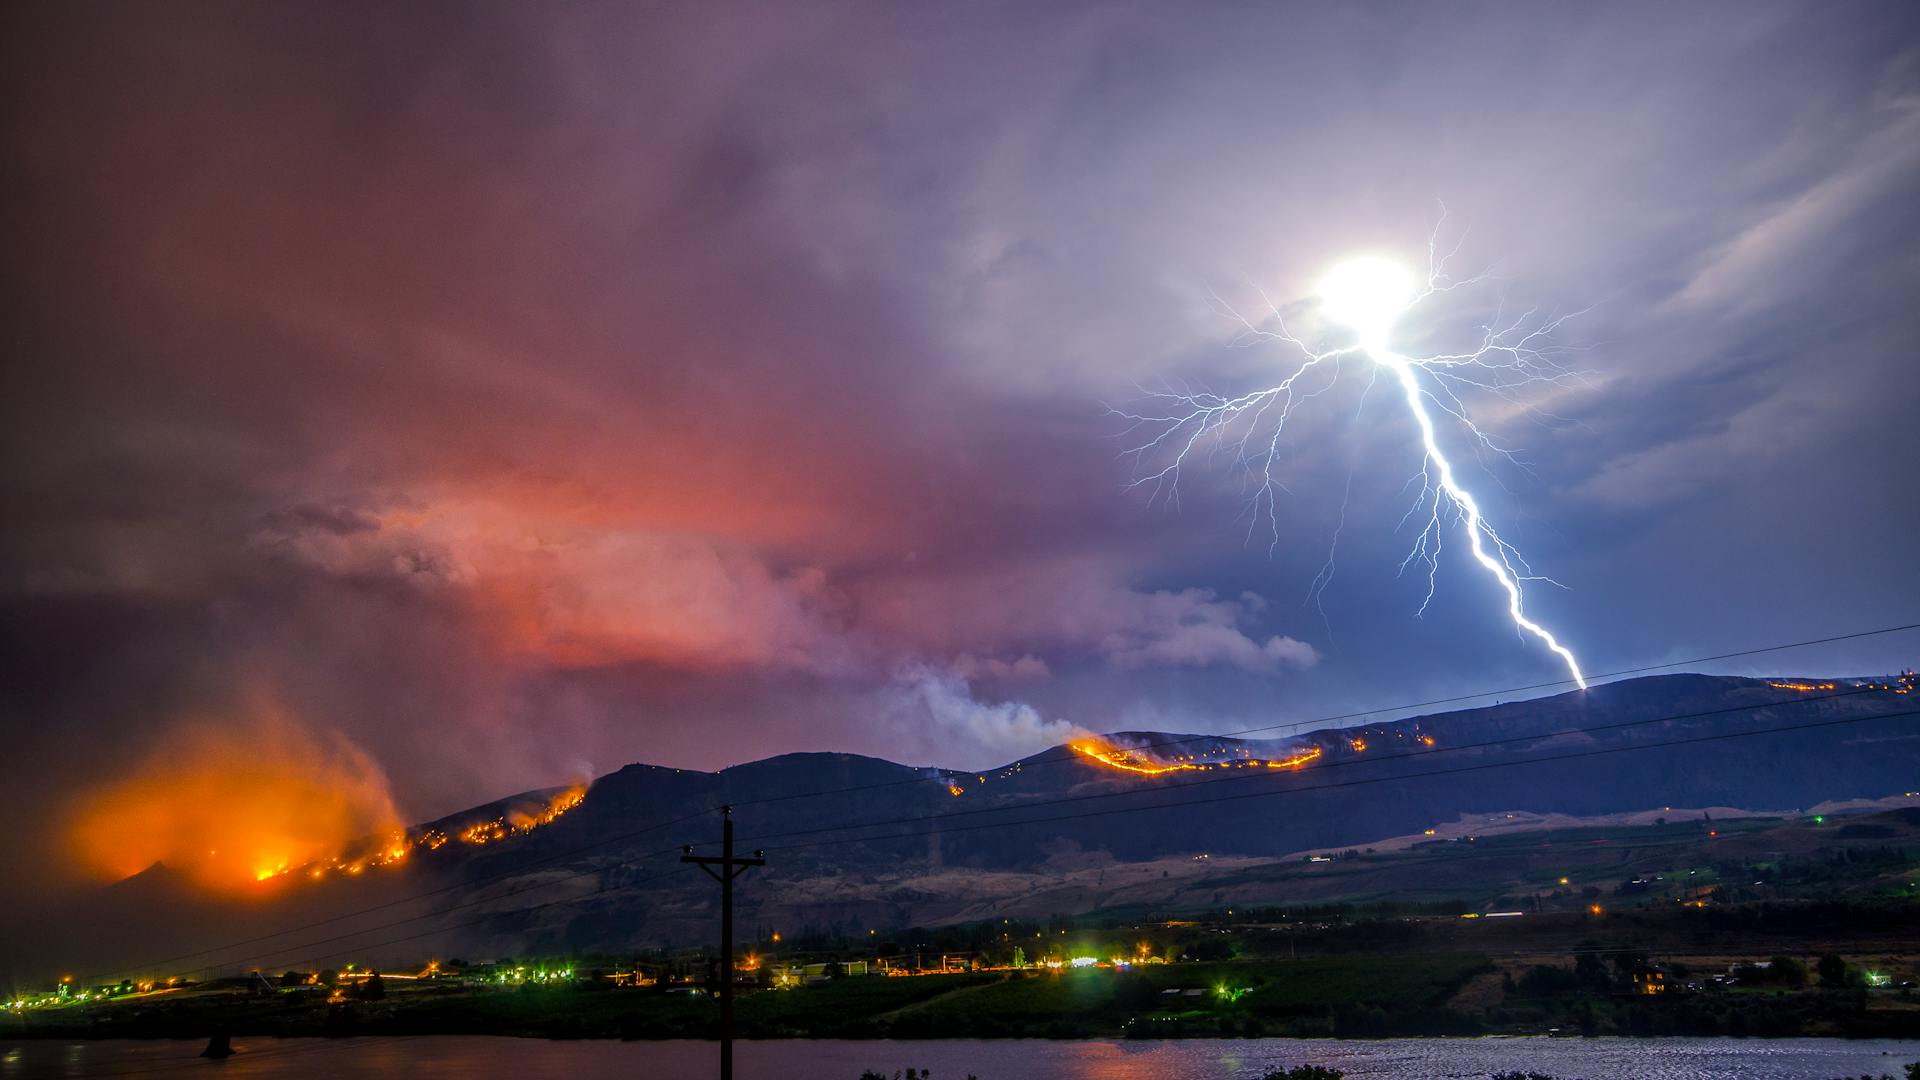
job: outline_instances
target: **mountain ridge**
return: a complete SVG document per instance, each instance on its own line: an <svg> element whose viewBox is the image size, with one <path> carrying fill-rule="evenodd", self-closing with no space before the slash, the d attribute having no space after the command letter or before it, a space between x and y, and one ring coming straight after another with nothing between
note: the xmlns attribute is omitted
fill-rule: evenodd
<svg viewBox="0 0 1920 1080"><path fill-rule="evenodd" d="M744 879L737 908L742 927L895 927L986 916L1056 892L1077 870L1107 868L1054 902L1062 914L1099 909L1125 880L1135 895L1175 897L1206 868L1199 857L1247 866L1413 834L1473 815L1505 812L1590 817L1670 806L1736 806L1779 812L1835 800L1884 798L1911 790L1920 767L1920 729L1906 713L1918 698L1884 689L1807 694L1742 677L1664 674L1529 700L1258 739L1222 735L1124 731L1102 739L1177 767L1145 776L1060 744L985 771L906 765L862 754L798 751L708 772L634 763L599 777L566 812L495 844L446 846L350 880L289 883L254 905L174 896L156 880L89 907L155 928L129 937L174 943L178 925L218 925L227 940L416 895L430 887L485 903L431 922L398 949L454 956L627 949L703 942L712 930L715 891L677 873L678 847L718 841L718 806L732 805L741 849L768 848L769 865ZM435 819L459 821L563 788L543 788ZM222 907L231 917L207 918L207 907ZM1156 895L1150 873L1171 886Z"/></svg>

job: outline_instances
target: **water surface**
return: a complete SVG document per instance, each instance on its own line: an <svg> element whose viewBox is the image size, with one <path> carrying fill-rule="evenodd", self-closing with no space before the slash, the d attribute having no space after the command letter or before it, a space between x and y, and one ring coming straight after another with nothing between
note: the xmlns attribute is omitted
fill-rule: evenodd
<svg viewBox="0 0 1920 1080"><path fill-rule="evenodd" d="M1483 1038L1358 1041L1267 1039L1151 1041L938 1040L916 1041L749 1041L736 1046L737 1080L856 1080L867 1069L891 1074L906 1067L931 1068L936 1080L1043 1078L1047 1080L1258 1080L1269 1072L1309 1062L1341 1069L1350 1077L1437 1080L1483 1078L1500 1071L1533 1070L1565 1080L1821 1080L1902 1074L1906 1063L1920 1061L1920 1040L1597 1039ZM703 1042L554 1041L437 1035L415 1038L295 1039L235 1039L236 1056L220 1062L199 1059L200 1042L111 1040L75 1042L25 1040L0 1044L0 1080L78 1077L217 1077L221 1080L306 1077L511 1078L518 1080L567 1080L614 1075L654 1080L716 1075L717 1047Z"/></svg>

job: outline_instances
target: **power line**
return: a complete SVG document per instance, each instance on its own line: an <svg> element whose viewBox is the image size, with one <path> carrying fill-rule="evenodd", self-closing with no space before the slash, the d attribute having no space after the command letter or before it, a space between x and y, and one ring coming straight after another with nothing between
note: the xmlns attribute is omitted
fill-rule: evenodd
<svg viewBox="0 0 1920 1080"><path fill-rule="evenodd" d="M322 953L308 952L311 945L332 943L343 938L313 942L210 966L230 966L252 960L256 967L269 968L285 962L326 960L487 924L501 916L497 913L463 922L440 926L375 942L366 943ZM674 868L615 885L605 881L585 895L558 898L514 909L510 914L515 915L588 900L619 888L629 888L664 878L680 869ZM420 920L415 918L363 929L342 937L354 937ZM622 862L622 866L635 864L661 855L656 853ZM421 917L448 914L468 904L440 910ZM573 876L595 871L576 871ZM542 886L558 882L542 882Z"/></svg>
<svg viewBox="0 0 1920 1080"><path fill-rule="evenodd" d="M1139 806L1119 807L1070 814L953 826L939 824L947 818L1033 809L1091 801L1102 798L1174 792L1229 780L1253 779L1253 776L1234 776L1171 786L1085 796L1069 796L1012 807L993 808L940 815L892 818L768 834L752 839L758 848L775 851L921 838L931 835L1008 828L1156 810L1182 808L1225 802L1410 780L1585 757L1827 727L1915 715L1919 710L1868 715L1740 732L1718 733L1675 740L1595 749L1571 753L1476 764L1450 769L1369 777L1307 787L1164 801ZM1455 752L1574 734L1585 734L1787 705L1815 703L1869 692L1850 691L1821 697L1800 697L1770 704L1670 715L1623 723L1554 731L1447 748ZM272 956L299 959L312 958L306 950L315 945L328 944L504 898L494 895L386 924L278 950ZM758 841L899 825L924 822L933 828L880 836L855 836L771 846ZM569 878L639 863L678 850L674 847L634 857L606 867L567 871ZM1399 755L1366 761L1356 759L1328 764L1320 768L1417 757L1424 759L1444 751L1436 750L1424 753ZM484 919L449 927L441 927L394 940L401 941L445 932L488 921ZM509 896L559 883L542 880L505 894ZM244 957L190 970L202 970L233 965L251 959ZM582 897L537 904L517 911L532 911ZM378 947L385 942L345 949L328 956ZM610 887L603 884L592 896ZM1303 772L1317 773L1319 768Z"/></svg>
<svg viewBox="0 0 1920 1080"><path fill-rule="evenodd" d="M315 946L331 944L374 932L444 915L483 904L492 903L558 883L554 881L534 881L503 893L480 896L473 899L409 917L324 938L276 948L273 953L256 955L308 957L308 950ZM630 857L608 867L598 867L567 872L568 878L622 868L673 853L679 849L675 847ZM236 959L223 960L187 969L182 974L214 970L233 966L255 957L242 956ZM529 907L515 910L534 910Z"/></svg>
<svg viewBox="0 0 1920 1080"><path fill-rule="evenodd" d="M1399 760L1430 757L1570 735L1588 734L1737 713L1746 713L1784 705L1807 704L1879 692L1869 687L1814 697L1797 697L1763 704L1737 706L1578 728L1550 731L1369 758L1351 758L1278 773L1250 771L1151 788L1139 788L1060 797L1015 805L1004 805L917 816L911 820L935 822L956 818L1002 813L1039 807L1161 793L1218 784L1314 774L1337 768L1374 765ZM860 823L838 826L823 826L759 836L756 840L773 839L866 827ZM1075 757L1060 761L1079 761Z"/></svg>
<svg viewBox="0 0 1920 1080"><path fill-rule="evenodd" d="M1141 744L1131 749L1150 749L1286 729L1296 731L1309 725L1328 724L1386 713L1398 712L1533 690L1572 685L1573 679L1561 679L1520 686L1432 699L1424 701L1210 734L1185 736ZM1589 677L1589 683L1672 668L1920 629L1920 621L1895 626L1705 656L1596 674ZM732 801L735 808L839 794L857 793L889 786L902 786L924 782L924 777L917 776L894 781ZM1062 763L1057 761L1037 762L1027 767L1038 768ZM1095 733L1107 737L1121 732Z"/></svg>
<svg viewBox="0 0 1920 1080"><path fill-rule="evenodd" d="M472 888L495 881L523 874L526 870L560 861L648 833L704 817L704 812L682 816L548 855L533 861L495 873L402 897L354 911L307 923L241 941L151 962L139 967L118 969L98 978L109 978L115 974L130 974L186 959L193 959L287 936L304 930L317 928L455 890ZM1905 631L1920 628L1920 622L1782 644L1722 653L1709 656L1599 674L1594 679L1610 678L1696 663L1786 650ZM1012 810L1118 796L1157 793L1232 779L1252 779L1248 776L1231 776L1146 790L1106 793L1099 795L1064 797L1058 800L1030 803L1020 807L996 807L954 812L942 815L928 815L920 819L901 819L843 825L771 835L777 837L799 834L875 827L907 820L933 820L987 813L1002 813ZM1287 726L1298 727L1316 723L1326 723L1384 712L1391 712L1547 687L1563 685L1570 680L1555 680L1532 685L1431 700L1423 702L1295 722L1290 725L1273 725L1234 732L1200 736L1192 736L1151 745L1167 745L1276 729ZM1414 755L1395 755L1379 758L1328 763L1313 770L1352 764L1369 764L1410 756L1426 756L1451 750L1472 749L1512 741L1536 740L1563 734L1685 719L1695 716L1770 707L1770 704L1711 711L1707 713L1664 717L1618 725L1607 725L1591 729L1577 729L1573 732L1551 732L1505 740L1443 748ZM908 784L926 783L925 777L917 776L903 780L791 794L738 802L734 805L754 805L786 801L802 798L876 790ZM428 917L441 911L355 932L351 936ZM1854 691L1812 699L1802 697L1774 704L1789 704L1851 695ZM1050 761L1033 763L1035 768L1079 759L1065 757ZM201 970L228 965L239 961L224 961L188 970ZM964 826L947 831L966 831ZM576 874L596 871L568 871ZM1175 802L1155 805L1180 805ZM517 895L520 889L506 895ZM616 867L628 864L616 863Z"/></svg>
<svg viewBox="0 0 1920 1080"><path fill-rule="evenodd" d="M1371 777L1307 787L1214 796L1210 798L1090 811L1080 813L1008 822L979 823L937 830L941 834L992 828L1014 828L1030 825L1261 798L1279 797L1319 791L1474 772L1717 741L1855 724L1875 720L1920 715L1920 709L1894 712L1742 732L1725 733L1654 743L1641 743L1532 758L1478 764L1449 769L1381 777ZM767 852L855 843L881 842L898 839L918 839L935 834L933 830L873 837L854 837L764 847Z"/></svg>
<svg viewBox="0 0 1920 1080"><path fill-rule="evenodd" d="M312 948L458 911L482 903L489 903L564 882L565 878L534 883L507 893L494 895L333 937L277 948L270 952L244 956L185 970L182 975L234 966L254 961L256 967L272 967L275 962L324 959L361 951L387 944L417 939L488 922L492 916L452 926L440 926L386 942L347 947L328 953L311 953ZM1454 851L1408 852L1391 858L1430 860L1450 864L1481 859L1524 859L1541 857L1551 852L1539 847L1517 847L1503 850L1462 853ZM590 899L613 888L630 888L668 876L663 872L614 885L610 883L585 896L561 898L513 910L514 914ZM683 850L675 847L631 857L611 866L567 872L570 877L627 867ZM1669 841L1616 849L1624 856L1634 857L1640 852L1691 845L1692 841ZM1171 803L1139 808L1154 809L1183 805ZM869 823L874 825L895 824L898 820Z"/></svg>
<svg viewBox="0 0 1920 1080"><path fill-rule="evenodd" d="M1136 807L1110 807L1066 815L1052 815L1052 817L1031 817L1017 821L973 822L973 824L958 824L958 826L939 826L925 830L917 830L884 836L849 836L832 840L813 840L780 846L764 847L767 851L791 851L808 847L831 847L846 844L869 844L891 840L917 840L936 831L946 835L952 832L971 832L985 828L1019 828L1033 824L1048 824L1060 821L1083 821L1097 817L1110 817L1124 813L1141 813L1163 809L1181 809L1198 805L1208 805L1243 799L1276 798L1309 792L1321 792L1338 788L1352 788L1405 780L1417 780L1431 776L1450 776L1463 773L1476 773L1490 769L1509 769L1553 761L1566 761L1588 757L1597 757L1611 753L1628 753L1645 749L1673 748L1671 746L1691 746L1705 742L1715 742L1737 738L1749 738L1766 734L1780 734L1797 730L1809 730L1844 724L1864 723L1878 719L1897 719L1914 715L1920 715L1920 709L1910 709L1910 711L1895 711L1895 713L1876 713L1862 717L1847 717L1833 721L1815 721L1803 724L1788 724L1744 732L1721 732L1677 740L1670 740L1610 748L1587 749L1543 757L1527 757L1505 761L1493 761L1449 769L1436 769L1422 773L1393 774L1395 776L1362 776L1353 780L1344 780L1330 784L1316 784L1307 788L1285 788L1271 792L1248 792L1199 799L1179 799L1179 801L1164 801ZM437 926L420 932L369 944L354 945L331 953L320 953L316 955L309 950L314 945L329 944L388 928L438 915L446 915L459 909L502 897L483 897L472 901L409 919L397 920L381 926L373 926L317 942L306 942L267 953L265 961L261 961L265 967L273 967L273 963L284 957L288 959L325 959L359 951L365 951L386 945L401 944L436 934L444 934L486 922L496 918L491 915L482 919L470 920L447 926ZM601 885L586 896L574 897L564 897L515 909L515 914L536 911L564 903L573 903L604 894L613 888L611 882L601 882ZM568 871L567 876L581 876L590 872L601 872L618 867L626 867L670 852L670 848L661 850L621 861L612 867L598 867L589 871ZM883 821L857 822L843 826L835 826L835 830L845 831L854 828L877 828L891 824L906 824L906 822L927 821L927 819L883 819ZM1030 803L1024 807L1010 807L1010 809L1032 809L1038 805L1059 805L1068 801L1085 801L1085 798L1067 798L1065 799L1049 799L1043 803ZM1573 730L1561 730L1561 732L1545 732L1536 736L1525 736L1531 740L1543 738L1552 738L1558 734L1580 734L1580 727ZM1636 721L1636 723L1668 723L1682 719L1692 719L1692 715L1676 715L1676 717L1661 717L1647 721ZM250 959L261 959L258 954L253 957L241 957L206 967L226 967L240 963L245 963ZM634 882L624 882L620 888L629 888L659 878L665 874L651 874ZM534 888L542 888L548 884L559 884L559 882L537 882L521 890L516 890L506 896L517 896L522 892L529 892ZM783 836L797 836L819 830L794 830L783 834L769 834L774 838L783 838ZM1825 701L1838 696L1828 696L1828 698L1796 698L1783 703L1801 703L1801 701ZM1196 784L1182 784L1173 788L1155 788L1154 794L1196 786ZM1607 726L1622 726L1622 724L1607 724Z"/></svg>
<svg viewBox="0 0 1920 1080"><path fill-rule="evenodd" d="M707 817L705 811L675 818L562 851L494 873L456 882L352 911L236 942L119 969L91 977L87 981L110 980L113 975L130 975L175 963L267 941L376 912L459 889L465 889L516 876L532 869L679 824Z"/></svg>

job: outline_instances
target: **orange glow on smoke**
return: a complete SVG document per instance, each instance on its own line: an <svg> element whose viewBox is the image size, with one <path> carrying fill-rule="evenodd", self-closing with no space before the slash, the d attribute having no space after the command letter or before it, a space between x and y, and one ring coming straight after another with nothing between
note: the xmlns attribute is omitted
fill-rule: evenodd
<svg viewBox="0 0 1920 1080"><path fill-rule="evenodd" d="M1321 756L1323 751L1317 747L1309 747L1284 759L1265 759L1238 757L1221 760L1195 760L1189 755L1178 756L1170 760L1162 760L1139 750L1125 748L1103 739L1087 738L1070 744L1071 749L1092 760L1114 769L1146 775L1160 775L1174 772L1245 768L1265 768L1286 769L1297 768Z"/></svg>
<svg viewBox="0 0 1920 1080"><path fill-rule="evenodd" d="M160 751L124 778L87 793L79 802L69 822L69 837L78 858L91 872L118 879L131 876L160 861L205 887L233 890L338 851L358 838L397 830L400 822L384 774L375 762L342 736L315 736L278 711L236 725L188 724L167 735Z"/></svg>

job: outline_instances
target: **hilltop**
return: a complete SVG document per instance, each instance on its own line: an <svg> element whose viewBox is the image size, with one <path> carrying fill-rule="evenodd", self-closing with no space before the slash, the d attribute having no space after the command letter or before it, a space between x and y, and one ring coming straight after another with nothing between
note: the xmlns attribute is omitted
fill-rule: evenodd
<svg viewBox="0 0 1920 1080"><path fill-rule="evenodd" d="M74 964L72 941L87 941L103 966L235 939L445 888L442 894L274 943L278 954L221 953L199 961L265 965L323 957L403 935L389 952L483 955L675 946L705 942L715 920L715 889L677 864L679 846L717 841L717 805L733 804L742 847L768 849L768 866L744 880L737 908L741 932L841 933L1017 916L1398 896L1473 896L1490 877L1434 870L1433 857L1502 833L1548 835L1579 824L1692 830L1667 839L1706 840L1707 819L1803 813L1830 803L1903 799L1920 771L1920 731L1898 686L1811 692L1753 679L1672 674L1527 701L1268 739L1137 731L1050 749L985 772L903 764L859 754L791 753L710 773L636 763L597 779L581 794L556 789L509 797L413 830L455 838L362 874L294 875L246 905L200 898L160 867L62 910L42 925L88 928L37 935ZM457 905L459 909L357 939L352 932ZM460 842L466 823L507 822L479 843ZM1307 859L1351 851L1360 859L1328 869Z"/></svg>

